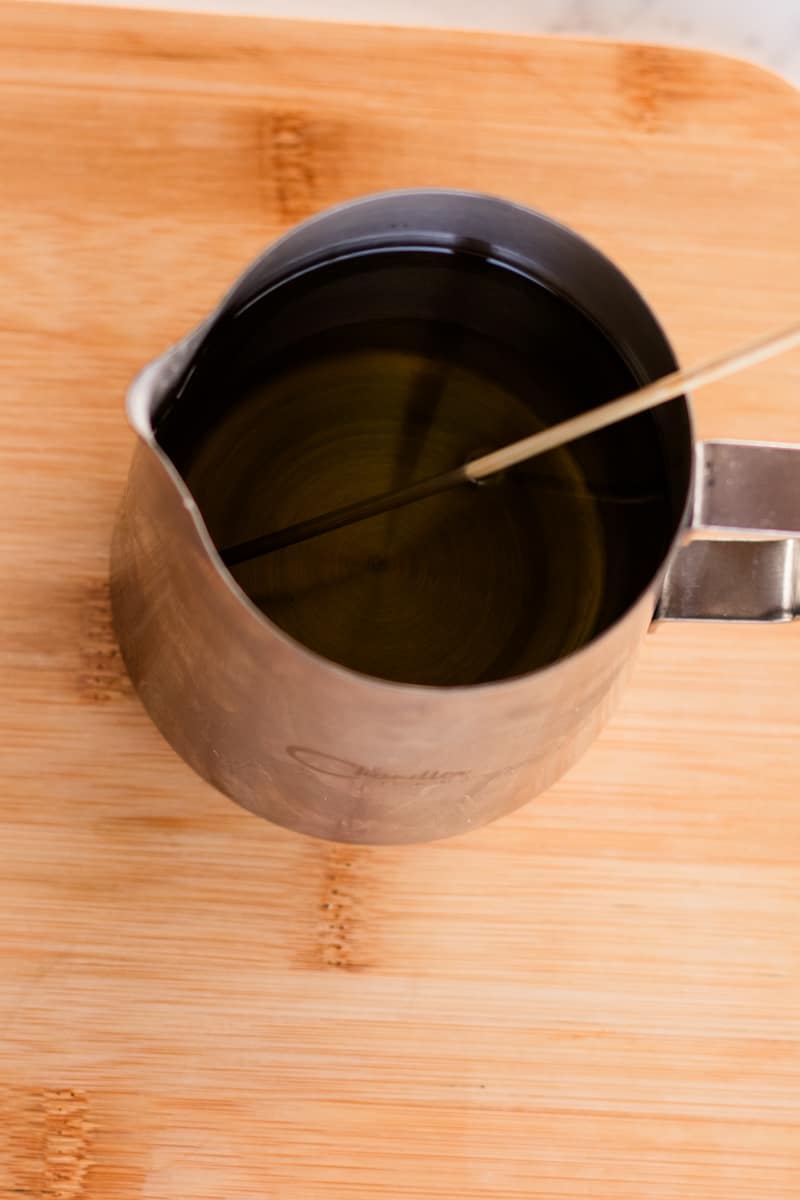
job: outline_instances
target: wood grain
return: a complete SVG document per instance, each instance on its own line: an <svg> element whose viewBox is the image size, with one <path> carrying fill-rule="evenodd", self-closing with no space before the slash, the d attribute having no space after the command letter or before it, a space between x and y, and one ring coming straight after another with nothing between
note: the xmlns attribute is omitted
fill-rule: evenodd
<svg viewBox="0 0 800 1200"><path fill-rule="evenodd" d="M357 1200L789 1200L800 1193L800 628L661 627L648 641L622 710L577 770L523 811L471 837L413 849L344 848L307 841L260 822L202 784L163 744L127 685L109 628L106 578L108 537L132 446L121 398L133 372L196 322L250 257L289 225L321 207L370 190L426 184L491 190L544 209L587 234L623 266L652 301L686 362L712 354L788 321L798 309L800 102L788 85L747 64L699 53L597 43L29 5L0 7L0 353L3 367L0 412L0 718L2 767L0 905L0 1195L24 1200ZM697 399L701 434L800 440L800 365L796 355L710 389Z"/></svg>

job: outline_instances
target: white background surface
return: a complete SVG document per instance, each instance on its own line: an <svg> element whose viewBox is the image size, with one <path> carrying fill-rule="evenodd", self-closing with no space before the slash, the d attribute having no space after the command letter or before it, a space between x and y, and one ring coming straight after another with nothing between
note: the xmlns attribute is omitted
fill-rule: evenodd
<svg viewBox="0 0 800 1200"><path fill-rule="evenodd" d="M253 13L293 17L471 28L599 35L630 40L665 42L722 51L757 61L786 75L800 86L800 0L491 0L354 0L100 0L110 4Z"/></svg>

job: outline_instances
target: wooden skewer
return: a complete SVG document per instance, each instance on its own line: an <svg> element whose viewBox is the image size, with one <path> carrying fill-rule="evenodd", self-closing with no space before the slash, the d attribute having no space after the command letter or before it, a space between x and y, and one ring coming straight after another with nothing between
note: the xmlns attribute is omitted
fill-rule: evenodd
<svg viewBox="0 0 800 1200"><path fill-rule="evenodd" d="M233 546L220 552L225 565L232 566L347 525L391 510L466 483L476 483L494 474L671 400L687 392L709 384L800 345L800 322L788 328L757 340L739 349L690 368L677 370L630 393L522 439L481 456L453 470L427 478L409 486L365 499Z"/></svg>

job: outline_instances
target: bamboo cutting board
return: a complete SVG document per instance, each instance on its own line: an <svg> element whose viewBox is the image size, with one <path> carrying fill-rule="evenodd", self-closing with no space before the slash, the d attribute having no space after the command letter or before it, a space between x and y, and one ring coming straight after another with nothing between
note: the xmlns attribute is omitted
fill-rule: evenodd
<svg viewBox="0 0 800 1200"><path fill-rule="evenodd" d="M800 1192L800 626L776 629L668 626L649 638L623 707L593 751L556 788L510 818L467 838L411 849L346 848L312 842L260 822L200 782L163 744L129 688L110 632L106 570L108 540L132 445L121 402L131 374L199 320L245 263L281 231L322 207L371 190L427 184L489 190L546 210L594 240L626 269L657 308L684 360L718 351L797 316L800 275L800 101L789 85L747 64L700 53L587 42L27 5L0 7L0 455L0 755L0 1197L30 1200L791 1200ZM697 405L700 433L800 441L800 359L795 355L704 392Z"/></svg>

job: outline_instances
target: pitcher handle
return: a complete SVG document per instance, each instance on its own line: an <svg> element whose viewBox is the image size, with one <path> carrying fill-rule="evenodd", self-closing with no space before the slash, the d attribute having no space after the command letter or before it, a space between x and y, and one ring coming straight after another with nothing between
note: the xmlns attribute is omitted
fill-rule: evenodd
<svg viewBox="0 0 800 1200"><path fill-rule="evenodd" d="M800 615L800 447L769 443L714 440L696 444L695 489L689 541L678 550L667 569L656 617L668 620L790 621ZM735 530L740 536L735 539L701 537L702 533Z"/></svg>

